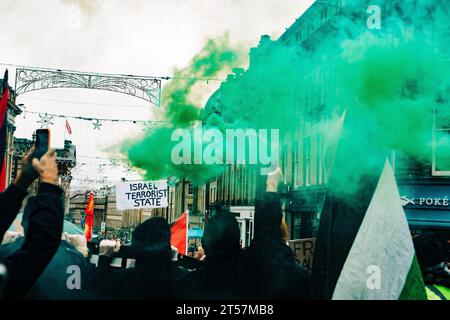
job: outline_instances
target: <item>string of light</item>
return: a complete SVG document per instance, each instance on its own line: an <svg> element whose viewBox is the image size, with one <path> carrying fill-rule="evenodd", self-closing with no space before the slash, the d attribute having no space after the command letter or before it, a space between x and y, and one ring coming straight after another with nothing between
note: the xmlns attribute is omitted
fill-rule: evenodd
<svg viewBox="0 0 450 320"><path fill-rule="evenodd" d="M117 119L103 118L91 117L75 116L71 116L59 114L46 113L31 111L24 111L23 119L25 119L27 114L31 114L38 115L40 119L36 122L41 126L41 130L55 124L54 118L71 119L91 122L94 130L101 130L103 122L116 123L121 123L140 124L144 125L143 130L145 130L158 124L168 123L167 121L143 120ZM66 124L66 126L70 126L70 124Z"/></svg>
<svg viewBox="0 0 450 320"><path fill-rule="evenodd" d="M60 118L73 119L89 121L113 122L117 122L132 123L136 124L139 123L145 124L160 123L167 123L167 121L163 121L141 120L119 119L102 118L92 117L75 116L71 116L59 114L46 113L31 111L27 111L24 113L29 114L35 114L43 117L47 116L48 120L48 117L55 118Z"/></svg>

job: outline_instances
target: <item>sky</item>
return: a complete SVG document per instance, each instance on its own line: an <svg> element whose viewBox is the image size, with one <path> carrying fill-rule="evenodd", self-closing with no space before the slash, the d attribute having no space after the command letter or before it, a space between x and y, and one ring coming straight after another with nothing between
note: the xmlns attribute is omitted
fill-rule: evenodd
<svg viewBox="0 0 450 320"><path fill-rule="evenodd" d="M170 76L174 67L183 67L202 47L207 39L229 33L231 43L250 49L258 44L261 35L268 34L275 40L315 1L310 0L135 0L12 0L0 0L0 29L5 30L0 52L0 73L8 64L103 73L113 73L152 76ZM16 137L31 138L33 131L40 127L38 115L28 112L51 113L65 115L112 119L151 120L158 116L158 108L141 99L110 92L74 89L54 89L29 92L18 97L17 104L24 104L26 111L16 119ZM103 122L101 130L95 130L91 122L68 119L73 135L66 133L64 118L55 118L51 130L53 147L62 147L65 136L76 145L79 166L74 172L73 188L83 188L87 183L99 185L112 184L123 177L129 180L140 179L135 171L110 167L107 158L115 156L106 151L123 140L143 133L141 124ZM221 83L210 83L208 94L214 92ZM10 65L10 84L14 84L15 68Z"/></svg>

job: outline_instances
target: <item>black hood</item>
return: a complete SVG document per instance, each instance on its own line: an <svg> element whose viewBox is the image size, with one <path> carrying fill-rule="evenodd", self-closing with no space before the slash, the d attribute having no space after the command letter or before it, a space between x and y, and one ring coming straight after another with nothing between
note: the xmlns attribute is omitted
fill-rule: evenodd
<svg viewBox="0 0 450 320"><path fill-rule="evenodd" d="M204 248L206 256L206 262L210 261L227 259L236 255L240 250L240 233L238 224L235 217L230 213L223 212L217 214L211 218L209 220L206 226L202 240L202 244Z"/></svg>
<svg viewBox="0 0 450 320"><path fill-rule="evenodd" d="M142 258L149 258L154 257L171 259L172 251L171 253L170 239L171 235L169 226L165 219L160 217L154 217L156 218L151 218L138 226L133 232L131 245L134 251Z"/></svg>
<svg viewBox="0 0 450 320"><path fill-rule="evenodd" d="M255 206L255 216L254 221L255 225L254 229L255 239L262 238L267 238L277 240L281 240L282 237L280 228L283 216L281 206L280 196L276 193L265 193L262 199L256 201Z"/></svg>

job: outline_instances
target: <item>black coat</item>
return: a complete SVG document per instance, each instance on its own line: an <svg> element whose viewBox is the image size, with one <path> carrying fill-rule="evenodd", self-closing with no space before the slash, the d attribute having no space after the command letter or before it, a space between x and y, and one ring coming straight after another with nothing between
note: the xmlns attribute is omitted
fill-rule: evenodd
<svg viewBox="0 0 450 320"><path fill-rule="evenodd" d="M62 241L56 253L51 260L47 267L24 297L27 300L69 300L86 299L90 298L89 290L91 282L91 276L93 271L93 267L85 257L66 241ZM0 247L0 261L18 251L26 239L21 238L13 242ZM77 281L74 277L79 275L80 287L73 288ZM79 269L75 271L72 266ZM70 284L68 287L68 280Z"/></svg>
<svg viewBox="0 0 450 320"><path fill-rule="evenodd" d="M242 259L253 262L247 265L257 265L257 271L250 269L246 271L250 278L260 277L256 280L253 280L254 290L259 295L254 298L267 299L310 299L310 274L308 270L297 263L291 249L282 241L280 227L282 219L281 202L279 196L274 193L266 193L259 202L258 200L255 207L255 223L254 238L250 246L244 250Z"/></svg>
<svg viewBox="0 0 450 320"><path fill-rule="evenodd" d="M257 295L253 297L260 299L289 300L306 300L310 299L310 272L305 268L297 263L291 249L284 243L281 240L267 239L255 239L249 248L244 250L248 260L257 260L252 264L257 265L258 275L259 279L253 282L256 286L254 291ZM251 275L253 271L250 269L246 272Z"/></svg>
<svg viewBox="0 0 450 320"><path fill-rule="evenodd" d="M175 298L182 299L204 300L243 299L309 299L309 281L310 275L308 271L297 263L291 249L282 241L280 228L282 217L280 198L276 194L266 193L262 200L256 203L255 218L255 235L250 247L243 250L234 251L227 247L228 244L239 240L239 235L230 236L229 232L220 233L219 229L211 234L216 236L213 254L206 253L205 265L179 280L174 289ZM205 230L205 236L207 233L208 225Z"/></svg>
<svg viewBox="0 0 450 320"><path fill-rule="evenodd" d="M235 217L229 213L218 213L211 218L206 226L202 242L206 255L206 260L199 268L180 279L176 284L174 290L174 296L178 299L205 300L217 300L251 298L246 291L254 286L248 286L246 282L248 279L242 277L243 273L242 270L252 269L248 266L242 267L243 260L239 259L242 252L240 248L240 233L238 224Z"/></svg>
<svg viewBox="0 0 450 320"><path fill-rule="evenodd" d="M175 267L170 260L164 259L160 260L156 259L143 260L136 262L136 267L123 270L114 270L110 267L111 257L100 256L97 268L95 272L94 285L92 289L92 297L97 299L120 300L166 300L172 298L172 288L177 276L177 271L178 267Z"/></svg>
<svg viewBox="0 0 450 320"><path fill-rule="evenodd" d="M218 260L208 261L208 257L202 266L196 270L189 273L177 281L174 288L174 297L179 300L183 299L194 300L225 300L248 299L252 297L248 293L248 286L245 286L245 282L240 271L243 268L240 266L241 262L236 255Z"/></svg>
<svg viewBox="0 0 450 320"><path fill-rule="evenodd" d="M134 252L136 263L135 267L123 270L114 270L110 267L112 257L100 256L98 266L95 272L93 286L93 296L100 299L141 300L169 299L172 298L172 289L175 281L180 275L180 269L174 265L171 259L172 255L170 244L170 229L166 221L162 218L156 217L148 220L137 227L133 233L132 244L130 250Z"/></svg>
<svg viewBox="0 0 450 320"><path fill-rule="evenodd" d="M62 196L62 189L54 185L42 183L39 187L34 204L30 210L29 227L25 237L25 241L21 248L13 254L3 260L8 272L8 276L4 295L6 299L15 299L24 297L45 269L57 250L61 241L64 214ZM0 239L2 238L15 218L27 193L12 184L6 191L0 194Z"/></svg>

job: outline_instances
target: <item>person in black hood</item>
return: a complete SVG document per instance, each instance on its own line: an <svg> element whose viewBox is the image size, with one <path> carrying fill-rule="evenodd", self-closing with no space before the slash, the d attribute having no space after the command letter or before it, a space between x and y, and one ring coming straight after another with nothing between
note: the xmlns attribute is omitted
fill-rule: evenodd
<svg viewBox="0 0 450 320"><path fill-rule="evenodd" d="M179 299L207 300L237 299L243 295L240 289L238 258L241 251L240 244L240 232L238 224L235 217L231 213L221 210L217 214L210 218L205 227L202 243L206 256L204 263L201 267L180 279L176 284L174 290L174 296Z"/></svg>
<svg viewBox="0 0 450 320"><path fill-rule="evenodd" d="M130 250L133 251L136 262L135 267L124 270L116 271L112 271L110 266L113 253L120 251L120 245L117 241L111 246L107 240L100 243L100 255L98 265L94 278L94 285L96 288L93 295L95 298L108 299L134 300L155 299L170 299L172 296L172 288L177 276L177 269L172 262L172 250L170 244L170 229L165 219L159 217L155 217L144 222L135 229L132 236L132 241Z"/></svg>
<svg viewBox="0 0 450 320"><path fill-rule="evenodd" d="M293 252L286 244L281 231L283 217L280 196L276 193L278 184L281 178L281 170L277 169L273 174L268 176L267 183L267 192L255 203L254 236L250 246L244 250L244 255L249 260L256 259L259 271L259 287L254 290L259 292L257 298L266 299L310 299L309 286L310 276L309 271L296 262ZM250 269L248 273L253 272Z"/></svg>

